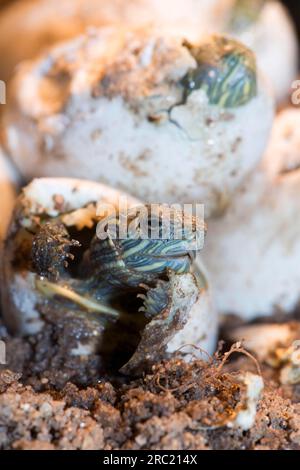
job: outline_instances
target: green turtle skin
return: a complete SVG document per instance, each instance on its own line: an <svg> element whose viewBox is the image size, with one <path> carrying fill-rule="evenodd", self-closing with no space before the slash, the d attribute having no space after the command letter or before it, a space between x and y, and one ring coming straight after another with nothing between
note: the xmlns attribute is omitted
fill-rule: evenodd
<svg viewBox="0 0 300 470"><path fill-rule="evenodd" d="M164 206L160 206L159 213L153 213L147 208L148 213L146 223L148 233L141 232L141 227L133 234L124 239L112 237L108 224L113 220L104 220L103 225L108 225L106 240L100 240L96 236L93 240L84 260L83 271L89 271L92 276L102 283L117 287L138 287L141 283L151 284L169 270L177 274L190 272L195 252L202 248L204 228L195 217L184 215L179 211L170 210ZM170 228L164 232L164 221L170 221ZM140 218L138 214L134 219L130 219L130 223L134 225ZM118 228L121 220L117 216L113 221Z"/></svg>
<svg viewBox="0 0 300 470"><path fill-rule="evenodd" d="M79 241L71 240L62 224L56 220L48 221L40 227L33 239L32 248L32 262L34 271L40 276L46 278L47 290L56 291L63 301L64 292L61 288L57 289L47 281L55 281L57 286L67 287L66 295L75 294L74 299L82 300L81 305L84 305L86 299L98 301L106 305L113 303L115 298L128 292L144 295L144 310L151 317L163 309L169 300L160 290L155 290L158 282L162 281L167 282L170 273L180 275L192 272L192 267L196 251L202 249L205 227L197 218L184 214L180 211L161 205L156 212L150 211L150 207L146 206L146 214L141 220L141 212L145 206L137 207L134 216L127 215L127 220L131 227L125 238L121 238L120 224L122 219L119 215L102 219L101 226L106 230L104 239L94 236L83 255L78 271L79 277L70 277L67 267L73 263L75 257L69 251L71 246L80 247ZM142 219L146 225L146 234L142 229ZM136 225L138 230L131 231Z"/></svg>
<svg viewBox="0 0 300 470"><path fill-rule="evenodd" d="M203 42L199 47L193 46L189 43L185 41L185 45L197 62L197 66L189 71L182 79L181 84L184 88L185 100L194 90L205 90L210 104L218 106L222 108L236 108L246 104L257 95L257 79L256 60L252 51L240 43L225 36L218 36L216 35L209 38L208 42Z"/></svg>

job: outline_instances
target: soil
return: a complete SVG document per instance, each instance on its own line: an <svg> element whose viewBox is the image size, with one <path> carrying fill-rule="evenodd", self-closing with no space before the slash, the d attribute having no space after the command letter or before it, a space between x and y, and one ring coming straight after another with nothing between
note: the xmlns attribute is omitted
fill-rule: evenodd
<svg viewBox="0 0 300 470"><path fill-rule="evenodd" d="M34 337L21 338L11 337L4 327L0 325L0 337L4 338L7 348L7 364L0 369L0 449L95 449L118 450L136 449L173 450L248 449L258 450L273 449L300 449L300 385L284 386L279 383L279 371L267 365L261 365L265 386L263 395L259 403L255 423L248 432L229 426L245 394L245 388L239 379L241 372L249 371L257 374L257 363L247 355L233 354L226 363L224 353L219 353L207 363L194 357L189 363L184 361L181 352L163 359L140 378L129 378L115 372L110 374L105 370L99 356L92 356L84 360L81 356L69 358L57 339L57 333L47 325L40 334Z"/></svg>

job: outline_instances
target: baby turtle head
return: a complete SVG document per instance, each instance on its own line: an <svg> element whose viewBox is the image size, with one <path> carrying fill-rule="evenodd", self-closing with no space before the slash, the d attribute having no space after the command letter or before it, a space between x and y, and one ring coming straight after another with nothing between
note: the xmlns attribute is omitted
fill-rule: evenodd
<svg viewBox="0 0 300 470"><path fill-rule="evenodd" d="M198 46L194 46L187 42L184 43L196 61L197 65L196 68L190 69L180 82L184 88L185 100L193 91L201 89L205 91L209 99L209 103L224 108L235 108L246 104L257 95L257 85L256 62L255 57L252 51L237 41L223 36L213 35L210 39Z"/></svg>
<svg viewBox="0 0 300 470"><path fill-rule="evenodd" d="M107 282L127 284L133 286L149 282L170 270L178 274L189 272L194 258L194 253L202 248L204 239L205 226L195 217L162 205L154 205L152 206L140 206L127 214L125 233L121 226L123 222L120 214L108 218L101 222L101 230L105 227L107 237L103 240L94 239L90 247L88 259L90 266L95 275L105 278Z"/></svg>

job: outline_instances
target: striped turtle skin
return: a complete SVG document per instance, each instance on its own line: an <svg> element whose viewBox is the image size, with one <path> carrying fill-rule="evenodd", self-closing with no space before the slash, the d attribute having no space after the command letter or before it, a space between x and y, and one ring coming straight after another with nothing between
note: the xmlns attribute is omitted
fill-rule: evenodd
<svg viewBox="0 0 300 470"><path fill-rule="evenodd" d="M127 221L128 230L125 238L120 238L120 217L117 215L104 220L101 224L101 228L105 228L107 236L103 241L96 236L91 243L90 247L84 258L83 264L81 269L85 276L91 276L99 281L109 285L122 288L135 288L142 284L152 284L169 270L177 274L189 273L196 253L203 247L205 227L198 219L163 205L160 205L153 211L149 205L134 209L133 214L129 214Z"/></svg>
<svg viewBox="0 0 300 470"><path fill-rule="evenodd" d="M181 85L184 87L184 96L185 100L188 98L189 94L196 90L201 89L205 91L208 97L210 104L218 106L222 108L235 108L246 104L257 95L256 59L252 51L240 43L225 36L220 36L216 35L209 38L207 42L203 42L200 47L194 46L185 41L185 45L197 62L197 67L188 71L181 81Z"/></svg>
<svg viewBox="0 0 300 470"><path fill-rule="evenodd" d="M69 262L73 263L74 258L69 249L80 245L78 241L71 240L63 226L55 220L44 223L33 238L32 249L32 268L43 280L38 286L43 292L72 300L82 306L86 303L86 296L88 292L90 300L94 299L102 304L110 304L115 298L129 291L139 294L147 293L148 299L145 303L145 312L151 316L160 311L167 301L159 290L152 293L148 290L156 287L158 281L167 281L170 274L179 275L191 273L196 251L202 250L205 233L205 224L195 217L163 205L156 205L156 210L149 206L137 207L126 214L125 236L121 229L122 217L118 214L103 219L97 227L97 233L91 241L83 256L78 268L79 277L70 277L67 270ZM104 233L105 237L99 237L100 230ZM97 308L101 312L101 304Z"/></svg>

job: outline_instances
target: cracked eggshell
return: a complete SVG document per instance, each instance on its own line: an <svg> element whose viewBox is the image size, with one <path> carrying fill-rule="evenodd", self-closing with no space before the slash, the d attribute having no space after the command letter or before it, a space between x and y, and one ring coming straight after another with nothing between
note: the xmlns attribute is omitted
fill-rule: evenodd
<svg viewBox="0 0 300 470"><path fill-rule="evenodd" d="M62 211L62 205L70 211L79 209L91 203L101 202L118 206L119 198L125 194L98 183L88 181L65 178L40 178L32 181L29 185L25 187L16 203L15 210L5 242L1 284L2 293L3 317L8 327L15 332L25 334L36 334L42 326L37 306L39 299L35 286L33 273L26 271L16 271L12 265L14 254L14 248L13 239L22 228L24 218L38 214L44 213L52 217L57 217ZM127 204L136 206L138 201L128 196Z"/></svg>
<svg viewBox="0 0 300 470"><path fill-rule="evenodd" d="M52 50L49 54L35 62L27 64L20 68L15 80L13 98L14 103L6 115L6 128L7 148L22 173L29 179L36 176L66 176L91 178L125 190L147 202L180 203L205 202L207 216L223 210L231 195L260 160L266 144L273 117L273 103L263 79L258 75L257 94L244 105L224 108L210 104L208 96L203 88L190 93L185 103L181 104L184 92L180 80L196 66L196 60L179 38L163 37L143 32L132 33L105 29L77 39Z"/></svg>
<svg viewBox="0 0 300 470"><path fill-rule="evenodd" d="M215 351L217 342L218 326L218 317L209 283L207 280L206 270L200 260L195 261L195 270L201 274L204 286L195 304L189 312L189 319L186 325L168 344L167 351L171 353L180 350L185 354L200 355L204 360L208 359L206 355L201 353L201 351L210 355L212 355ZM200 348L200 352L198 354L196 348Z"/></svg>
<svg viewBox="0 0 300 470"><path fill-rule="evenodd" d="M212 32L225 32L236 37L256 52L260 66L273 84L279 102L287 97L291 84L297 74L297 41L294 28L287 12L283 5L277 1L266 2L257 20L251 24L237 32L228 28L228 22L237 0L138 0L88 0L61 0L58 12L56 0L22 0L22 2L15 2L0 15L0 54L2 58L0 72L2 79L9 80L15 68L21 61L33 58L58 42L72 38L85 32L87 28L103 26L119 23L131 28L151 26L168 34L176 34L191 41L198 41L204 34ZM18 41L15 40L15 30L18 30Z"/></svg>
<svg viewBox="0 0 300 470"><path fill-rule="evenodd" d="M1 283L4 321L12 331L21 334L37 334L43 326L39 311L40 294L36 287L36 279L34 273L25 268L16 269L13 265L13 260L15 256L15 248L14 241L22 228L28 226L36 215L45 214L54 218L64 212L77 211L94 203L112 204L117 207L120 199L128 195L124 193L95 182L65 178L41 178L32 181L29 185L24 188L16 204L14 215L5 243L5 254L2 269L2 279ZM173 352L181 346L192 342L211 354L214 352L217 333L217 323L216 312L213 307L209 289L206 282L203 282L204 288L196 292L197 302L191 309L188 303L189 299L181 299L188 304L186 315L186 325L182 331L178 331L170 342L168 351ZM89 341L83 344L79 340L72 345L74 355L88 355L94 352L99 346L99 334L101 337L101 330L93 323L86 327L90 337ZM138 200L128 197L127 201L128 207L140 205ZM198 263L194 268L204 276L204 267ZM197 284L193 281L193 290ZM192 274L186 277L193 278Z"/></svg>
<svg viewBox="0 0 300 470"><path fill-rule="evenodd" d="M144 25L156 26L159 31L163 28L166 32L179 31L188 39L194 39L199 37L199 31L212 30L207 25L216 23L218 18L222 19L222 13L224 6L220 0L117 0L60 0L58 9L56 0L24 0L11 4L0 16L0 54L2 58L0 68L1 79L9 80L17 64L24 60L33 58L57 42L72 38L79 34L84 33L88 27L96 27L119 23L125 24L129 27L140 27ZM16 40L15 31L18 31L18 40Z"/></svg>
<svg viewBox="0 0 300 470"><path fill-rule="evenodd" d="M210 273L218 312L236 314L248 320L261 316L270 316L277 311L291 312L298 304L300 297L300 273L299 269L300 249L300 227L298 222L300 207L300 181L299 164L300 160L299 141L299 132L300 112L288 110L280 114L276 120L270 145L261 167L236 194L234 201L225 216L210 222L205 247L202 254L205 263Z"/></svg>
<svg viewBox="0 0 300 470"><path fill-rule="evenodd" d="M296 79L298 71L298 45L296 31L287 10L280 1L266 1L262 8L257 20L247 26L242 30L237 32L229 29L229 34L233 34L238 39L249 47L256 53L259 66L264 73L269 79L274 89L277 102L279 103L287 99L291 91L292 82ZM238 0L223 0L230 5L229 11L234 8L234 3Z"/></svg>
<svg viewBox="0 0 300 470"><path fill-rule="evenodd" d="M145 364L147 363L151 366L155 362L155 358L159 358L159 352L165 349L169 354L179 350L183 353L186 360L188 361L197 354L205 361L215 350L216 331L211 328L212 322L208 322L207 317L209 314L215 319L211 301L208 309L208 298L209 294L207 286L202 284L202 280L197 280L193 273L186 273L182 275L171 275L171 291L168 317L170 318L167 325L165 324L166 314L166 310L164 310L154 318L144 329L141 333L141 340L135 352L127 364L121 368L121 372L128 374L139 373L145 370Z"/></svg>

